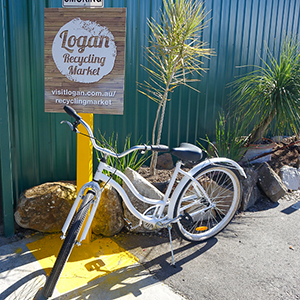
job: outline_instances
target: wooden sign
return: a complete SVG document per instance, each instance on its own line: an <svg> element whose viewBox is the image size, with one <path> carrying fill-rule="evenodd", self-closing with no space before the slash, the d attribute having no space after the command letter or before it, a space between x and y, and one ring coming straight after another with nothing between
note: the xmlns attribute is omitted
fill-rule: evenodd
<svg viewBox="0 0 300 300"><path fill-rule="evenodd" d="M78 113L111 114L123 114L124 71L125 59L126 8L81 9L77 8L45 8L45 112L63 112L63 105L71 105Z"/></svg>

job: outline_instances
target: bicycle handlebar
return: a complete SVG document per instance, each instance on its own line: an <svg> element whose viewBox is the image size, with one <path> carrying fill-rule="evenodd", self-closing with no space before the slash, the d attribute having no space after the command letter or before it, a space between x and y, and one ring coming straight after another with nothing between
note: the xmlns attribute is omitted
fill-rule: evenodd
<svg viewBox="0 0 300 300"><path fill-rule="evenodd" d="M165 145L152 145L150 146L152 151L163 152L167 152L169 151L169 147Z"/></svg>
<svg viewBox="0 0 300 300"><path fill-rule="evenodd" d="M130 153L138 150L141 151L149 151L147 150L162 152L167 152L169 151L169 147L164 145L138 145L134 146L127 150L119 154L116 153L108 149L100 147L100 146L96 144L95 140L96 140L90 127L77 113L72 107L68 106L64 106L63 110L64 109L66 113L75 119L75 121L73 125L73 131L75 131L76 127L80 124L81 124L85 127L87 131L93 146L96 150L111 156L120 158ZM70 126L71 128L71 124L68 122Z"/></svg>
<svg viewBox="0 0 300 300"><path fill-rule="evenodd" d="M72 107L68 106L64 106L63 108L67 114L74 118L76 121L80 121L81 118Z"/></svg>

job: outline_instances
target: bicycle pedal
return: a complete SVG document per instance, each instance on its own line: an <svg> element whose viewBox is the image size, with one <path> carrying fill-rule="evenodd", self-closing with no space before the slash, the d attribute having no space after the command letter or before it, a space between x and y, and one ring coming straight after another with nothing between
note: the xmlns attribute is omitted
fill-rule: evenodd
<svg viewBox="0 0 300 300"><path fill-rule="evenodd" d="M150 231L155 229L155 225L148 223L143 221L142 224L144 228Z"/></svg>
<svg viewBox="0 0 300 300"><path fill-rule="evenodd" d="M133 227L132 228L132 223L126 218L125 217L123 218L125 222L125 228L129 231L131 231Z"/></svg>

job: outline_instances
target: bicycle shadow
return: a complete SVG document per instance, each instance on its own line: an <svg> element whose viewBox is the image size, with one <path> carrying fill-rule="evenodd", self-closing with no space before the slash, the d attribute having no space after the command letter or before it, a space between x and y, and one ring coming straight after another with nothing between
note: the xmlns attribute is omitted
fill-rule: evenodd
<svg viewBox="0 0 300 300"><path fill-rule="evenodd" d="M213 247L218 242L217 238L212 238L203 243L188 243L174 249L174 253L176 262L176 267L172 266L169 261L171 261L171 253L169 252L163 254L149 261L145 261L130 267L124 268L95 279L89 282L84 286L71 291L57 297L54 297L53 300L66 299L70 299L76 295L80 295L81 299L102 299L111 300L131 294L135 297L145 293L153 293L153 288L155 294L159 280L164 280L174 275L182 270L183 265L198 257ZM160 269L152 270L154 266L160 266Z"/></svg>
<svg viewBox="0 0 300 300"><path fill-rule="evenodd" d="M213 238L203 243L193 243L174 241L174 253L176 261L176 268L170 265L171 257L170 250L158 255L155 251L151 252L151 248L156 247L164 249L163 245L167 243L167 239L149 239L147 236L144 240L134 238L139 242L141 247L149 247L148 252L145 257L141 262L118 270L94 277L83 286L76 288L61 295L55 295L50 299L70 299L79 295L81 299L105 299L110 300L130 294L136 297L144 293L153 293L153 289L157 289L158 280L152 275L156 275L161 281L181 271L184 264L196 258L210 249L217 243L217 239ZM19 299L21 300L32 299L39 288L43 286L46 277L45 270L41 269L32 272L17 281L0 294L0 299ZM86 265L87 268L91 268L99 270L103 267L101 260L95 259ZM151 270L155 266L156 271ZM160 266L159 271L157 266Z"/></svg>
<svg viewBox="0 0 300 300"><path fill-rule="evenodd" d="M124 248L132 253L138 257L141 264L143 264L158 258L159 257L163 257L171 261L171 248L170 241L168 235L164 232L161 237L159 234L156 234L148 236L147 234L130 234L124 235L121 234L113 237L114 242L116 242L119 246ZM205 252L207 248L210 248L216 244L217 240L216 238L212 238L204 242L194 242L186 241L180 238L172 228L172 239L174 251L175 255L183 251L187 251L189 249L197 247L202 249L201 251Z"/></svg>
<svg viewBox="0 0 300 300"><path fill-rule="evenodd" d="M173 247L174 251L175 267L172 263L171 247L167 239L162 243L157 243L148 248L148 252L141 258L139 256L141 265L160 280L164 280L182 271L184 265L195 259L203 254L209 250L217 244L218 240L215 236L202 243L196 242L188 242L178 238L173 239ZM146 241L146 244L141 243L142 247L149 244Z"/></svg>

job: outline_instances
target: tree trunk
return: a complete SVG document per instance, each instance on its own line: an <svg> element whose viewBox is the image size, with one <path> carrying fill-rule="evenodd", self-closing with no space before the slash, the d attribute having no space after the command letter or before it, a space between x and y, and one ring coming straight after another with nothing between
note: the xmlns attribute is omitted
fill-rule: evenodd
<svg viewBox="0 0 300 300"><path fill-rule="evenodd" d="M264 134L267 129L274 118L276 114L276 110L273 110L270 115L269 115L263 120L261 122L256 128L252 131L251 136L249 140L249 144L252 144L257 143L262 140Z"/></svg>
<svg viewBox="0 0 300 300"><path fill-rule="evenodd" d="M162 106L162 100L159 104L159 106L157 110L156 116L153 127L152 136L152 143L154 146L155 142L155 135L157 124L159 118L160 112L160 110Z"/></svg>
<svg viewBox="0 0 300 300"><path fill-rule="evenodd" d="M162 111L161 113L159 127L157 135L156 145L159 145L160 143L162 130L164 117L167 100L168 99L165 99L162 105ZM150 168L150 175L155 175L156 171L156 167L158 154L157 152L154 152L151 159Z"/></svg>
<svg viewBox="0 0 300 300"><path fill-rule="evenodd" d="M162 108L160 119L159 127L157 135L156 145L158 145L160 142L163 124L165 111L168 96L170 84L174 76L176 67L178 62L178 60L176 60L173 65L172 71L169 77L168 78L165 89L164 94L161 100L160 105L157 112L155 122L155 126L153 129L152 139L154 142L155 138L155 136L156 126L160 109ZM154 152L151 159L150 168L150 175L155 175L158 153Z"/></svg>

